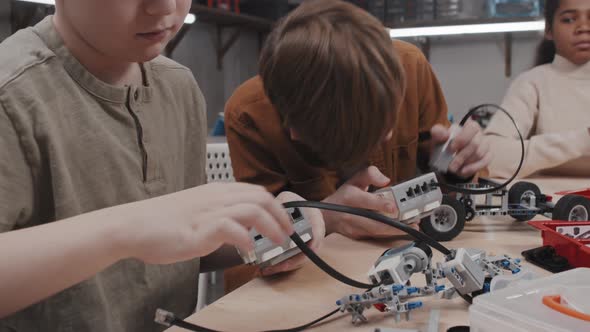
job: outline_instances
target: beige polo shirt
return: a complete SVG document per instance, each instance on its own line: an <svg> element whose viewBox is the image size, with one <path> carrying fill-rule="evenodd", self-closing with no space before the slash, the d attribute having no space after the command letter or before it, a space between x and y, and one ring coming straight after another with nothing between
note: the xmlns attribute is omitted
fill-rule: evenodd
<svg viewBox="0 0 590 332"><path fill-rule="evenodd" d="M179 191L205 183L205 103L190 70L164 57L143 64L144 85L122 88L109 85L94 77L67 50L49 17L33 28L22 30L0 44L0 233L42 224L103 208ZM163 329L153 322L154 312L159 306L187 317L196 306L199 260L166 266L151 266L135 260L126 260L112 266L94 277L8 318L0 321L0 331L32 332L37 331L92 331L101 332L158 331Z"/></svg>

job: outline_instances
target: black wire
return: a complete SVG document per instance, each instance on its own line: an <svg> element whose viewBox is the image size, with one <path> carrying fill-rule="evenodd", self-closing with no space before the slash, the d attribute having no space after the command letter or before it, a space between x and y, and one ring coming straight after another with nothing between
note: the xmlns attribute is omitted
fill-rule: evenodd
<svg viewBox="0 0 590 332"><path fill-rule="evenodd" d="M471 305L473 303L473 299L472 296L465 294L463 294L457 291L457 292L461 297L464 300L469 304Z"/></svg>
<svg viewBox="0 0 590 332"><path fill-rule="evenodd" d="M439 251L446 256L452 253L450 250L440 243L429 236L417 230L374 211L327 203L322 202L302 201L296 201L283 204L284 208L316 208L326 210L335 211L367 218L385 224L403 231L416 239L424 242L433 248Z"/></svg>
<svg viewBox="0 0 590 332"><path fill-rule="evenodd" d="M354 280L342 274L333 268L329 265L309 248L303 240L299 236L295 231L290 237L294 242L309 259L317 266L322 270L335 279L343 283L353 287L366 289L380 286L383 283L375 284L368 284Z"/></svg>
<svg viewBox="0 0 590 332"><path fill-rule="evenodd" d="M335 310L313 321L309 323L295 328L282 330L272 330L266 332L297 332L302 331L334 315L340 311L340 309L335 309Z"/></svg>
<svg viewBox="0 0 590 332"><path fill-rule="evenodd" d="M214 330L194 324L185 321L181 319L175 317L175 319L170 322L170 324L179 327L192 331L201 332L219 332L221 331ZM340 309L336 309L331 312L309 323L293 328L281 330L270 330L264 332L297 332L302 331L334 315L340 311Z"/></svg>
<svg viewBox="0 0 590 332"><path fill-rule="evenodd" d="M521 145L521 156L519 164L514 174L510 178L500 185L486 189L473 189L463 188L453 185L445 183L439 183L438 185L443 188L456 192L467 194L489 194L503 189L509 185L519 174L524 162L525 154L525 150L524 139L520 131L516 122L509 112L500 106L493 104L483 104L470 109L468 112L463 118L460 123L462 127L474 113L484 108L494 108L506 114L509 118L515 127L519 137Z"/></svg>

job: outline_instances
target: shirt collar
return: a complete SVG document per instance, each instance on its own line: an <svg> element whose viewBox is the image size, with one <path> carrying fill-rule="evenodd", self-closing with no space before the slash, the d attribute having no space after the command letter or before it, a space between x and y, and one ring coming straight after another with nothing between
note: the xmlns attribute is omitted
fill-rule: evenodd
<svg viewBox="0 0 590 332"><path fill-rule="evenodd" d="M590 61L585 64L581 65L577 65L571 62L565 58L557 54L556 55L552 64L553 67L569 76L579 79L583 79L590 80Z"/></svg>
<svg viewBox="0 0 590 332"><path fill-rule="evenodd" d="M57 57L72 79L76 81L80 86L90 93L97 97L110 102L119 103L126 103L129 94L134 98L136 103L148 102L151 98L152 92L150 86L152 68L150 62L141 64L144 84L140 87L120 87L108 84L99 79L87 70L69 51L55 27L53 21L53 16L48 16L35 26L34 30L44 42L47 46Z"/></svg>

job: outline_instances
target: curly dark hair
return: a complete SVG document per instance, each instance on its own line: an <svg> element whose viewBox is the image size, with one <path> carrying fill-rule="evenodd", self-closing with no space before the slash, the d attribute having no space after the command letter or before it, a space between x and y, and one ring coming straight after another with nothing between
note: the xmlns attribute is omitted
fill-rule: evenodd
<svg viewBox="0 0 590 332"><path fill-rule="evenodd" d="M538 47L535 62L535 66L537 66L553 62L554 58L556 54L556 48L555 44L552 40L544 39ZM546 31L550 31L553 29L554 19L555 16L560 4L560 0L545 0L545 9L544 13L546 24Z"/></svg>

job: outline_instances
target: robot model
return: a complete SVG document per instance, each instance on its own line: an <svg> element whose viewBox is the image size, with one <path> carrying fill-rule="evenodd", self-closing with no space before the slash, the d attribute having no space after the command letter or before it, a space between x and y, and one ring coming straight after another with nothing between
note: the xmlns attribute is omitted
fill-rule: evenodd
<svg viewBox="0 0 590 332"><path fill-rule="evenodd" d="M493 278L503 275L506 270L515 275L521 271L520 259L513 259L506 255L500 256L487 256L483 250L475 249L462 249L452 250L451 254L445 257L445 262L432 264L432 249L422 242L415 242L403 247L388 250L379 258L368 274L370 280L375 284L381 285L360 294L354 294L343 297L336 302L342 312L347 312L351 314L353 324L358 324L368 321L363 314L365 310L373 307L382 312L392 313L398 323L403 314L408 321L412 310L422 307L421 297L442 293L442 298L451 299L457 295L465 296L470 294L477 295L488 292ZM425 285L419 287L410 285L410 277L416 273L422 273L425 277ZM447 289L442 283L446 278L453 286Z"/></svg>

